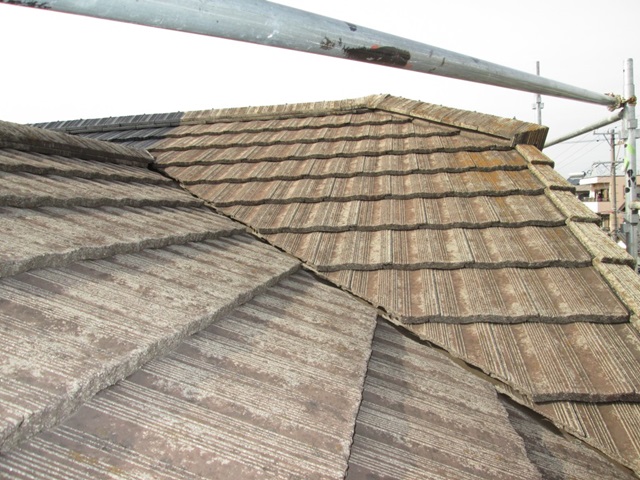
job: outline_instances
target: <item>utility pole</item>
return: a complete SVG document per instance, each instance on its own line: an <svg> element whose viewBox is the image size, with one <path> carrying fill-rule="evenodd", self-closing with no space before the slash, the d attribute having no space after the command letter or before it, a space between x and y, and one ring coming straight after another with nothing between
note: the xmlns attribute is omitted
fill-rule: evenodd
<svg viewBox="0 0 640 480"><path fill-rule="evenodd" d="M616 171L617 164L615 150L615 129L611 129L604 133L594 132L595 135L603 135L607 141L610 147L611 156L610 163L610 173L609 200L612 204L612 214L610 214L610 234L616 243L618 239L617 234L618 228L617 205L617 194Z"/></svg>
<svg viewBox="0 0 640 480"><path fill-rule="evenodd" d="M541 100L541 96L540 94L536 94L536 102L533 104L532 109L537 110L537 123L538 125L542 125L542 110L544 107L544 105ZM540 62L536 60L536 73L539 77L540 75Z"/></svg>
<svg viewBox="0 0 640 480"><path fill-rule="evenodd" d="M617 244L618 219L617 204L617 195L616 172L615 138L615 130L611 128L608 132L609 136L608 142L611 149L611 172L610 195L610 199L612 202L612 221L611 236Z"/></svg>
<svg viewBox="0 0 640 480"><path fill-rule="evenodd" d="M617 195L616 172L615 138L615 130L610 128L609 133L610 135L609 142L611 149L611 173L610 196L612 202L613 222L613 227L611 231L612 237L617 244L618 219L617 204Z"/></svg>

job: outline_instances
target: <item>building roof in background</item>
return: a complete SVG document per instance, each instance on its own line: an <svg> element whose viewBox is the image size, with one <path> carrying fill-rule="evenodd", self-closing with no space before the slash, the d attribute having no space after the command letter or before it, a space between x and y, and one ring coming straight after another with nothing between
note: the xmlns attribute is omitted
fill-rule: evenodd
<svg viewBox="0 0 640 480"><path fill-rule="evenodd" d="M7 312L19 331L38 330L48 353L39 360L78 355L78 366L88 353L69 339L76 334L107 349L117 344L118 377L87 369L86 388L78 393L70 387L74 372L49 381L56 408L21 406L17 396L6 448L63 421L72 410L78 415L18 446L0 462L6 470L27 471L33 458L53 466L86 443L80 455L97 468L122 472L161 457L169 479L179 468L203 475L201 460L222 444L202 432L228 437L228 472L250 477L267 463L273 476L292 457L301 472L320 444L337 449L325 476L341 477L348 462L352 479L369 475L504 478L582 478L586 468L614 477L626 475L586 448L555 435L533 417L495 393L494 388L435 349L433 343L491 376L499 390L637 472L640 443L637 438L640 337L636 328L640 286L628 256L599 232L594 215L573 198L572 188L553 171L552 162L539 152L547 130L535 125L385 96L346 101L54 123L45 126L116 143L126 157L147 148L166 177L143 168L83 157L77 152L19 150L15 141L2 153L0 164L11 188L2 211L24 243L7 243L3 279L12 289ZM334 366L350 367L348 401L301 387L311 377L320 379L316 389L332 391ZM310 399L275 409L284 420L268 419L274 410L257 408L272 395L298 395L299 388ZM291 455L277 456L270 442L260 444L259 428L291 436ZM128 350L102 331L115 335L124 325L144 331L143 356L130 339ZM161 425L148 413L125 402L135 396L142 406L147 396L164 419L170 406L176 416ZM328 441L307 432L329 412L338 419ZM176 430L191 409L221 416L219 432L199 418ZM115 437L104 424L130 428L135 440ZM20 378L33 364L19 361L22 369L5 369L3 379ZM42 135L69 136L23 128L24 144ZM412 339L381 320L374 324L376 311L412 335ZM250 452L234 447L249 438L263 446ZM340 344L345 321L357 347ZM158 315L165 317L157 337L146 331ZM36 325L24 326L26 307L38 313ZM117 148L85 137L89 150ZM240 225L209 210L206 205L245 225L253 236L242 233ZM46 229L56 229L56 240L41 240ZM89 315L95 323L77 324L76 315ZM245 403L258 392L266 396L256 404ZM301 263L314 274L293 273ZM271 381L290 390L268 390ZM175 177L190 196L166 178ZM8 357L29 358L21 349ZM220 365L224 372L205 367L209 362ZM23 384L41 386L27 375ZM252 395L237 390L245 382ZM321 278L353 295L326 285ZM58 340L56 326L65 324Z"/></svg>

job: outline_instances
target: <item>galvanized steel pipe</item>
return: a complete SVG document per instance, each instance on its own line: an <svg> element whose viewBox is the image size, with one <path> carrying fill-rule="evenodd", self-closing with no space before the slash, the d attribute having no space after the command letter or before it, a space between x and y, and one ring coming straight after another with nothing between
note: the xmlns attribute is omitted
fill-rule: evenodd
<svg viewBox="0 0 640 480"><path fill-rule="evenodd" d="M586 90L454 52L363 27L355 24L326 17L262 0L87 0L0 0L0 2L101 18L218 37L382 65L502 87L608 106L617 106L617 100L610 96Z"/></svg>
<svg viewBox="0 0 640 480"><path fill-rule="evenodd" d="M637 266L638 260L638 223L637 170L636 142L637 136L637 120L635 110L635 91L633 67L633 59L627 59L625 67L625 94L630 100L626 103L624 111L624 125L627 133L626 146L624 165L626 178L625 187L625 232L627 235L627 251L634 257Z"/></svg>
<svg viewBox="0 0 640 480"><path fill-rule="evenodd" d="M562 136L552 140L546 142L543 148L547 148L565 141L576 137L616 122L622 119L624 113L622 109L620 111L602 120L588 125L584 127L566 134Z"/></svg>

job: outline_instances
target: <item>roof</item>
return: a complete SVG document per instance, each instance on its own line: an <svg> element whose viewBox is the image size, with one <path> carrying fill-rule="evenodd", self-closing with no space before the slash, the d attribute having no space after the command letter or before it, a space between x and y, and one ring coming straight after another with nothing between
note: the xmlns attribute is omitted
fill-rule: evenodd
<svg viewBox="0 0 640 480"><path fill-rule="evenodd" d="M52 123L44 126L82 136L2 124L0 166L9 189L0 199L13 241L0 242L2 313L7 320L3 345L2 395L7 404L0 471L51 478L52 472L140 477L155 471L167 478L206 476L337 478L370 478L584 478L587 470L607 479L631 476L579 442L564 438L513 399L617 461L639 473L638 402L640 335L637 328L640 284L629 257L598 230L597 217L573 198L573 188L555 173L552 161L539 152L547 133L544 127L382 95L344 101Z"/></svg>

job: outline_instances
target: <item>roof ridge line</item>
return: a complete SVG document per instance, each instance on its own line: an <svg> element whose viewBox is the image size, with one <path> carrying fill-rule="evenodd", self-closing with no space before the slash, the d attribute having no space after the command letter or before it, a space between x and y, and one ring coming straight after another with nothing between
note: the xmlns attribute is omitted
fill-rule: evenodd
<svg viewBox="0 0 640 480"><path fill-rule="evenodd" d="M26 152L32 152L98 161L146 168L153 161L153 157L148 151L82 137L76 136L61 132L9 122L0 121L0 149L13 149Z"/></svg>
<svg viewBox="0 0 640 480"><path fill-rule="evenodd" d="M51 130L62 131L68 133L93 133L111 131L127 130L132 129L136 130L141 129L158 128L179 126L183 112L171 112L171 113L131 115L112 117L101 117L89 119L63 120L62 121L38 122L29 126Z"/></svg>
<svg viewBox="0 0 640 480"><path fill-rule="evenodd" d="M633 296L629 294L629 289L626 285L631 282L635 282L637 292L640 292L640 276L633 270L634 260L626 251L622 249L596 225L598 217L573 195L573 191L561 201L558 197L560 182L569 183L558 175L552 176L541 171L540 166L552 167L553 163L548 157L534 146L524 145L516 145L516 149L528 163L529 170L545 185L544 193L550 200L567 218L565 222L574 236L592 257L592 266L610 288L614 294L629 312L629 322L640 332L640 294ZM573 207L573 212L565 206L570 203L569 207ZM582 211L584 215L575 214Z"/></svg>
<svg viewBox="0 0 640 480"><path fill-rule="evenodd" d="M354 110L363 109L373 109L376 95L342 100L307 102L249 107L237 107L191 111L184 114L181 120L181 125L223 121L228 120L238 121L242 119L253 120L294 117L299 116L324 116L342 112L353 113Z"/></svg>
<svg viewBox="0 0 640 480"><path fill-rule="evenodd" d="M545 142L548 131L548 127L513 119L506 119L494 115L441 106L421 101L407 99L386 94L383 98L370 98L372 108L389 112L402 114L429 121L510 140L512 148L520 144L533 145L541 149Z"/></svg>

